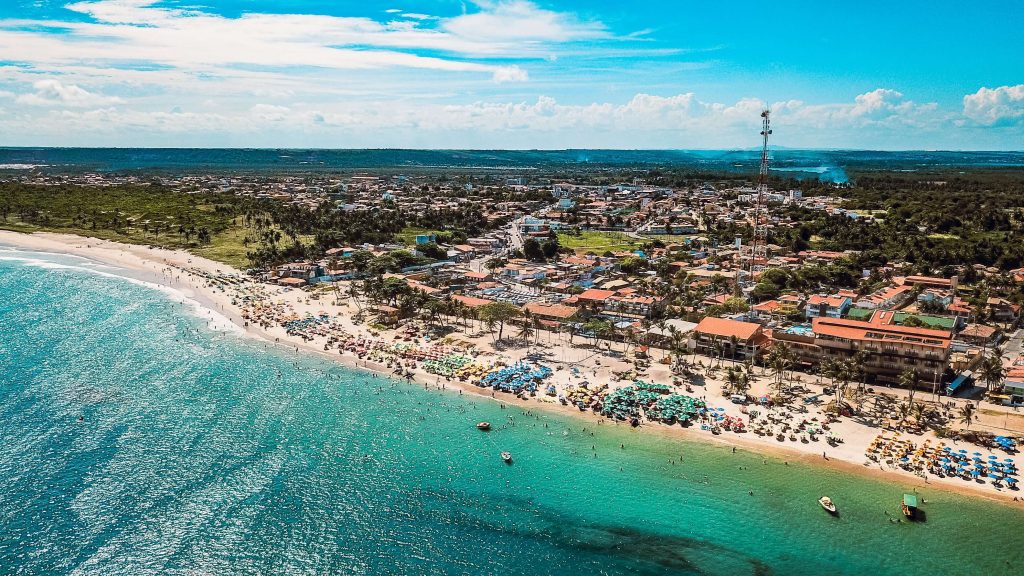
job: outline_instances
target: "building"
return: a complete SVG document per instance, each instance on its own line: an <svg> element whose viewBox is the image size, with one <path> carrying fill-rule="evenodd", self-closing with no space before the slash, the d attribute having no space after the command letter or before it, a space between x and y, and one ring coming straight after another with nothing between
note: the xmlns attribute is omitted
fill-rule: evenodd
<svg viewBox="0 0 1024 576"><path fill-rule="evenodd" d="M768 339L764 334L759 324L709 316L702 319L693 331L692 347L705 354L715 355L715 342L719 343L722 347L722 355L727 358L744 359L755 358L768 343Z"/></svg>
<svg viewBox="0 0 1024 576"><path fill-rule="evenodd" d="M863 366L868 376L880 381L897 382L900 374L907 370L915 370L922 383L940 380L949 362L952 335L950 331L896 325L893 321L893 312L881 311L876 313L867 321L821 317L813 319L812 324L817 361L829 359L840 361L849 360L862 351L866 356Z"/></svg>
<svg viewBox="0 0 1024 576"><path fill-rule="evenodd" d="M889 310L897 307L907 300L911 295L913 291L912 287L908 285L896 286L881 289L861 299L856 302L857 307L871 309Z"/></svg>
<svg viewBox="0 0 1024 576"><path fill-rule="evenodd" d="M811 319L819 317L840 318L845 315L853 303L851 297L840 295L823 296L825 295L812 295L808 300L805 309L805 314L806 318Z"/></svg>
<svg viewBox="0 0 1024 576"><path fill-rule="evenodd" d="M567 321L575 316L579 312L578 308L570 306L558 304L550 304L539 302L531 302L523 306L523 310L533 316L543 320L548 320L556 322L562 322Z"/></svg>
<svg viewBox="0 0 1024 576"><path fill-rule="evenodd" d="M1003 383L1003 387L1002 394L994 395L993 399L1002 400L1004 404L1018 405L1024 405L1024 366L1016 364L1009 368Z"/></svg>

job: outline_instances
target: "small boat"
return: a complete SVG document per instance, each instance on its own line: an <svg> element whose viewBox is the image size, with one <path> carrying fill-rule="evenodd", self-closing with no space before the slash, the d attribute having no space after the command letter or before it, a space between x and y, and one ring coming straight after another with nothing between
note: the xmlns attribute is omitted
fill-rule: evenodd
<svg viewBox="0 0 1024 576"><path fill-rule="evenodd" d="M476 424L476 428L482 431L488 431L492 428L489 422L478 422L480 423Z"/></svg>
<svg viewBox="0 0 1024 576"><path fill-rule="evenodd" d="M905 493L903 496L902 509L904 516L911 520L915 519L917 511L917 495Z"/></svg>
<svg viewBox="0 0 1024 576"><path fill-rule="evenodd" d="M504 451L501 454L501 458L505 463L510 464L512 463L512 456L510 452Z"/></svg>
<svg viewBox="0 0 1024 576"><path fill-rule="evenodd" d="M838 513L836 507L832 501L828 496L822 496L818 501L821 506L832 515Z"/></svg>

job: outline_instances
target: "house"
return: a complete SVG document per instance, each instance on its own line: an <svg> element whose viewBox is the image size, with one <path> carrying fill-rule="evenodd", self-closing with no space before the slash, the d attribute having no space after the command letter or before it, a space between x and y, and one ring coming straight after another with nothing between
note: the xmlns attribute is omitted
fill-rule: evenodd
<svg viewBox="0 0 1024 576"><path fill-rule="evenodd" d="M934 289L944 291L952 291L956 289L958 285L958 278L955 276L949 279L935 277L911 275L901 278L894 278L893 281L899 285L906 285L928 289Z"/></svg>
<svg viewBox="0 0 1024 576"><path fill-rule="evenodd" d="M531 302L523 306L523 310L535 317L546 320L550 320L558 322L564 322L574 317L578 313L579 309L575 307L559 304L550 304L539 302Z"/></svg>
<svg viewBox="0 0 1024 576"><path fill-rule="evenodd" d="M805 309L805 315L807 319L811 319L819 317L824 317L839 318L846 314L853 303L851 297L840 295L834 295L828 296L815 294L808 299Z"/></svg>
<svg viewBox="0 0 1024 576"><path fill-rule="evenodd" d="M856 301L856 306L862 308L873 309L890 310L896 308L908 299L913 291L913 287L908 285L883 288L867 296Z"/></svg>
<svg viewBox="0 0 1024 576"><path fill-rule="evenodd" d="M715 353L715 342L722 346L723 356L729 358L742 359L755 358L768 341L759 324L709 316L701 320L693 331L691 346L703 353L711 355Z"/></svg>
<svg viewBox="0 0 1024 576"><path fill-rule="evenodd" d="M971 345L985 347L995 346L998 342L1002 333L998 328L974 323L976 324L969 324L957 335L957 339Z"/></svg>
<svg viewBox="0 0 1024 576"><path fill-rule="evenodd" d="M1007 323L1016 320L1019 310L1018 306L1002 298L990 297L986 303L987 308L995 321Z"/></svg>
<svg viewBox="0 0 1024 576"><path fill-rule="evenodd" d="M602 310L604 309L608 300L615 295L615 291L590 288L586 290L578 295L576 299L581 305L589 307L593 309Z"/></svg>
<svg viewBox="0 0 1024 576"><path fill-rule="evenodd" d="M280 284L282 279L300 279L304 282L298 283L285 283L285 285L303 285L307 283L315 283L317 278L323 275L323 269L317 264L302 262L295 262L278 266L273 269L271 275L272 280Z"/></svg>
<svg viewBox="0 0 1024 576"><path fill-rule="evenodd" d="M781 317L786 315L782 311L783 305L777 300L769 300L753 305L750 310L750 315L754 318L762 320L769 320L773 318Z"/></svg>
<svg viewBox="0 0 1024 576"><path fill-rule="evenodd" d="M992 398L994 399L1001 399L1004 404L1015 405L1024 405L1024 365L1020 365L1016 363L1008 369L1003 384L1003 390L1001 394Z"/></svg>

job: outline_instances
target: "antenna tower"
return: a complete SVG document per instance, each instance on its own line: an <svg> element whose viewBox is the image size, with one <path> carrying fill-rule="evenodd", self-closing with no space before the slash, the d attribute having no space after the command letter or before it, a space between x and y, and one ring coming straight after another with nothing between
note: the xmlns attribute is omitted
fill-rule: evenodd
<svg viewBox="0 0 1024 576"><path fill-rule="evenodd" d="M749 271L751 279L754 272L763 270L764 266L756 262L767 257L767 228L768 212L767 203L769 163L769 151L768 144L769 136L772 132L770 128L770 111L766 109L761 112L763 142L757 190L757 198L754 213L754 233L751 248L751 257L749 263Z"/></svg>

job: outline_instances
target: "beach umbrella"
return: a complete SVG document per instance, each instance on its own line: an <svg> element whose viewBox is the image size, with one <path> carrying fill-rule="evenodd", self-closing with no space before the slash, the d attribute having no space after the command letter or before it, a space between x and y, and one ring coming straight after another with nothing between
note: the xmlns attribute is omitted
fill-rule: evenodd
<svg viewBox="0 0 1024 576"><path fill-rule="evenodd" d="M1012 463L1015 461L1011 458L1006 458L1005 457L1004 462Z"/></svg>
<svg viewBox="0 0 1024 576"><path fill-rule="evenodd" d="M965 449L961 449L958 451L962 454L967 454L967 450Z"/></svg>
<svg viewBox="0 0 1024 576"><path fill-rule="evenodd" d="M1011 477L1007 477L1006 479L1005 477L1005 481L1010 484L1015 484L1019 481L1016 479Z"/></svg>

